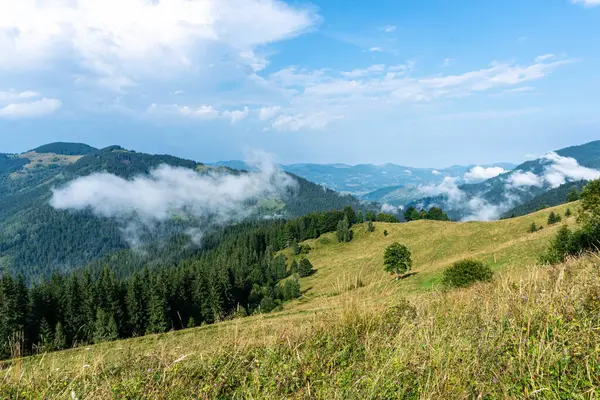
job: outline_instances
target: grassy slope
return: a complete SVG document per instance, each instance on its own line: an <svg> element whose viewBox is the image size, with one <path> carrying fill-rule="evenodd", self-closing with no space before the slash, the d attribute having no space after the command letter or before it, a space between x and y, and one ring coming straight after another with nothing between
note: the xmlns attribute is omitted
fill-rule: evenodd
<svg viewBox="0 0 600 400"><path fill-rule="evenodd" d="M90 398L106 398L115 390L151 393L155 390L164 390L160 396L155 391L154 397L185 395L198 396L200 388L175 379L172 390L161 386L180 367L202 369L194 384L206 384L212 372L203 369L207 364L235 362L229 357L250 357L258 346L265 351L281 351L281 341L299 346L315 333L327 336L340 329L340 316L350 309L361 315L380 315L387 305L396 303L404 295L416 304L429 301L432 285L439 281L444 268L456 260L471 256L487 261L497 270L510 270L510 276L526 274L559 226L547 227L536 233L526 233L532 221L545 226L548 213L553 210L564 216L565 205L520 218L488 223L449 223L429 221L419 221L407 224L392 224L376 223L376 232L368 233L365 226L355 226L355 240L347 244L337 244L331 235L309 242L312 248L309 257L317 270L315 274L302 280L303 298L286 305L282 312L228 321L210 326L128 340L48 354L13 363L8 370L0 371L0 397L7 394L8 387L18 388L33 397L64 397L72 388ZM395 241L405 243L413 253L415 275L400 282L395 282L383 272L383 252L386 246ZM134 388L121 388L121 382L129 382ZM230 373L226 367L220 370L223 375ZM388 230L389 236L384 236L383 230ZM327 392L327 396L342 392ZM574 225L574 218L566 222ZM252 396L262 397L257 391ZM242 385L249 385L249 379Z"/></svg>

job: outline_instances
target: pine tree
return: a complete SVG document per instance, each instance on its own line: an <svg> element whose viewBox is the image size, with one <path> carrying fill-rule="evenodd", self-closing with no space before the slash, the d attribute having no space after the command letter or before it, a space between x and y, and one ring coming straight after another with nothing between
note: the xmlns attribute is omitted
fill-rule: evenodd
<svg viewBox="0 0 600 400"><path fill-rule="evenodd" d="M314 272L312 263L306 258L304 258L300 261L298 269L299 275L301 277L306 277L310 275Z"/></svg>
<svg viewBox="0 0 600 400"><path fill-rule="evenodd" d="M568 209L565 212L565 217L568 218L572 216L572 212L570 208L566 208Z"/></svg>
<svg viewBox="0 0 600 400"><path fill-rule="evenodd" d="M107 313L101 307L97 311L95 325L94 333L93 337L94 343L100 343L106 340L107 335L108 317Z"/></svg>
<svg viewBox="0 0 600 400"><path fill-rule="evenodd" d="M145 300L144 302L142 284L137 273L133 273L135 274L129 279L125 301L127 310L129 333L133 336L141 336L145 333L146 329Z"/></svg>
<svg viewBox="0 0 600 400"><path fill-rule="evenodd" d="M528 230L529 233L533 233L538 231L538 228L535 222L532 222Z"/></svg>
<svg viewBox="0 0 600 400"><path fill-rule="evenodd" d="M43 352L52 351L53 347L54 338L52 330L48 322L44 317L40 322L39 337L39 350Z"/></svg>
<svg viewBox="0 0 600 400"><path fill-rule="evenodd" d="M547 220L548 225L552 225L557 223L561 221L562 218L557 214L553 211L549 214L548 218L548 222Z"/></svg>
<svg viewBox="0 0 600 400"><path fill-rule="evenodd" d="M166 307L166 301L162 292L157 284L150 296L149 313L149 318L147 328L147 333L161 333L166 331L168 327Z"/></svg>
<svg viewBox="0 0 600 400"><path fill-rule="evenodd" d="M195 320L194 320L193 316L188 319L188 322L186 326L188 328L192 328L196 326Z"/></svg>
<svg viewBox="0 0 600 400"><path fill-rule="evenodd" d="M107 326L106 331L106 340L111 341L117 340L119 336L119 333L117 323L114 316L110 315Z"/></svg>
<svg viewBox="0 0 600 400"><path fill-rule="evenodd" d="M290 249L292 253L292 255L298 255L300 251L299 248L297 241L294 238L291 242L290 247Z"/></svg>
<svg viewBox="0 0 600 400"><path fill-rule="evenodd" d="M567 202L573 202L579 200L580 196L579 192L578 192L577 188L573 188L573 190L572 191L568 193L567 198L566 197Z"/></svg>
<svg viewBox="0 0 600 400"><path fill-rule="evenodd" d="M59 321L56 325L54 336L54 348L58 350L66 349L67 345L67 338L65 333L63 327L62 323Z"/></svg>

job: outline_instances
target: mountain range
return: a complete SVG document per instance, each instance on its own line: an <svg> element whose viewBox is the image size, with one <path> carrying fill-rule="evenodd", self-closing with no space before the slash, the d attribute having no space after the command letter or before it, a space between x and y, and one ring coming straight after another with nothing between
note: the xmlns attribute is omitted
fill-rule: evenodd
<svg viewBox="0 0 600 400"><path fill-rule="evenodd" d="M289 164L280 166L283 170L342 193L346 193L361 197L366 200L375 201L380 201L378 190L389 187L409 187L439 183L446 177L462 177L476 165L462 166L457 165L441 169L429 168L416 168L388 163L383 165L365 164L352 165L342 164L325 164L301 163L299 164ZM234 160L213 163L208 165L217 167L222 166L243 170L252 170L256 168L242 161ZM482 166L486 168L497 167L507 170L514 168L515 164L505 163L496 163Z"/></svg>
<svg viewBox="0 0 600 400"><path fill-rule="evenodd" d="M437 186L419 189L421 193L430 195L413 201L407 206L428 207L435 205L443 207L450 212L455 218L489 220L512 214L511 210L523 204L546 204L546 198L536 199L551 191L549 195L544 196L552 200L550 205L556 205L559 198L573 187L581 188L586 181L600 178L600 140L581 145L573 146L557 150L537 159L524 162L512 170L479 183L463 183L459 180L448 180ZM522 210L530 210L530 205Z"/></svg>
<svg viewBox="0 0 600 400"><path fill-rule="evenodd" d="M288 175L295 183L256 202L251 198L238 198L245 195L236 190L237 182L231 180L245 173L224 167L217 168L168 155L155 155L140 153L115 146L99 149L83 144L67 143L53 143L19 154L0 154L0 269L32 276L46 275L55 270L71 270L119 250L127 249L132 245L131 231L135 230L137 241L143 235L143 240L164 243L169 237L184 233L191 238L200 227L218 228L254 216L258 218L292 218L314 212L343 208L349 205L356 209L376 209L349 195L342 195L297 176ZM210 174L225 175L208 198L196 198L180 207L181 214L156 222L152 216L139 219L135 226L123 222L120 206L109 208L112 201L128 202L136 207L127 220L144 214L146 206L152 214L161 212L158 195L166 190L168 196L181 201L172 179L185 179L179 186L191 186L183 195L200 196L193 184L210 184L210 180L195 182L196 174L189 175L187 171L202 175ZM65 191L62 200L67 206L62 208L50 205L56 189L66 187L77 178L91 178L79 182L76 190ZM270 188L272 179L287 179L283 177L255 174L238 185L245 184L250 189L258 183ZM153 174L163 164L177 169L166 170L172 177ZM207 215L199 204L211 207L211 214ZM100 190L99 183L110 185L107 190ZM91 205L84 207L84 200ZM153 229L147 229L151 222Z"/></svg>

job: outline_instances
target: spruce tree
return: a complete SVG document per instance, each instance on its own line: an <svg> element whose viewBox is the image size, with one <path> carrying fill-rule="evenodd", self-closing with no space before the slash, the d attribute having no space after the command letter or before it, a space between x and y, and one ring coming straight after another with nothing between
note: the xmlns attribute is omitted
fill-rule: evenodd
<svg viewBox="0 0 600 400"><path fill-rule="evenodd" d="M300 262L299 264L298 271L300 277L306 277L310 275L314 272L312 263L306 258L303 258Z"/></svg>
<svg viewBox="0 0 600 400"><path fill-rule="evenodd" d="M532 222L528 230L529 233L533 233L538 231L538 228L535 222Z"/></svg>
<svg viewBox="0 0 600 400"><path fill-rule="evenodd" d="M168 327L166 308L166 302L161 290L154 289L150 296L149 312L149 316L147 328L147 333L161 333L166 331Z"/></svg>
<svg viewBox="0 0 600 400"><path fill-rule="evenodd" d="M107 335L108 317L107 313L101 308L97 309L94 331L93 339L94 343L100 343L106 340Z"/></svg>
<svg viewBox="0 0 600 400"><path fill-rule="evenodd" d="M62 323L59 321L56 325L54 336L54 348L58 350L66 349L67 345L67 338L65 333L63 327Z"/></svg>
<svg viewBox="0 0 600 400"><path fill-rule="evenodd" d="M117 340L119 336L119 333L117 323L114 316L112 315L111 314L108 320L106 331L106 340L111 341Z"/></svg>

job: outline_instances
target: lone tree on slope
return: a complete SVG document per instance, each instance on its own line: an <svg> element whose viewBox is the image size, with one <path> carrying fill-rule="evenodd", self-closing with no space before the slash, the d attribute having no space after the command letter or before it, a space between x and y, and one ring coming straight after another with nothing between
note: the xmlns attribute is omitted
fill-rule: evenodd
<svg viewBox="0 0 600 400"><path fill-rule="evenodd" d="M400 279L401 275L405 274L411 270L412 264L411 253L407 247L398 243L394 243L387 247L384 254L384 259L385 271L396 275L396 280Z"/></svg>

